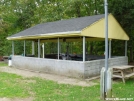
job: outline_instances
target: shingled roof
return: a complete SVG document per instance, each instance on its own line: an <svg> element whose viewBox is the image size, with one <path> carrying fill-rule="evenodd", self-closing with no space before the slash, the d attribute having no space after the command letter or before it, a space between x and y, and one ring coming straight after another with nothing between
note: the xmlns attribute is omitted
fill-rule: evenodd
<svg viewBox="0 0 134 101"><path fill-rule="evenodd" d="M27 39L31 39L44 38L48 38L53 36L57 37L72 36L84 36L82 35L81 34L82 30L83 30L92 25L98 21L101 21L99 20L104 19L104 14L100 14L102 15L87 16L85 17L75 18L64 20L57 21L44 23L36 25L37 26L32 27L18 33L8 37L6 38L10 40ZM85 36L87 36L86 34ZM92 37L91 35L90 37Z"/></svg>

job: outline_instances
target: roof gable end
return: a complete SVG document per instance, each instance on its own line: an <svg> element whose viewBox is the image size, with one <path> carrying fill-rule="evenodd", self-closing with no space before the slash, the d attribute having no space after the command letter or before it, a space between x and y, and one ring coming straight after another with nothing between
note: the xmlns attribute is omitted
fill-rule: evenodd
<svg viewBox="0 0 134 101"><path fill-rule="evenodd" d="M129 38L125 31L123 29L111 13L110 15L109 13L108 18L108 38L111 39L127 40L129 40ZM94 23L82 30L81 35L83 36L87 36L101 38L105 38L105 27L104 29L105 25L105 18L103 18Z"/></svg>

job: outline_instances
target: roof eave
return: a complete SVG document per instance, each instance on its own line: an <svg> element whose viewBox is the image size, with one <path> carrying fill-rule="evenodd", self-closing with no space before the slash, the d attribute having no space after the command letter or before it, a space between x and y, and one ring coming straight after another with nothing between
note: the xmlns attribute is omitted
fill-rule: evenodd
<svg viewBox="0 0 134 101"><path fill-rule="evenodd" d="M42 34L34 35L23 36L11 37L7 37L8 40L19 40L32 39L38 39L47 38L51 38L58 37L56 38L60 37L64 37L75 36L81 36L81 31L68 31L70 32L65 32L51 33Z"/></svg>

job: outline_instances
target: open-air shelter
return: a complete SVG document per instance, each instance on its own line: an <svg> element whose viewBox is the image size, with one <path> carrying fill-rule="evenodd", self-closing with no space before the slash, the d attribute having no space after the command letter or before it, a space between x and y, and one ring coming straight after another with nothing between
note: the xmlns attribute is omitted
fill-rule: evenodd
<svg viewBox="0 0 134 101"><path fill-rule="evenodd" d="M47 72L52 73L69 76L76 77L83 77L85 78L93 76L99 74L101 69L104 65L105 60L103 59L99 59L91 61L86 59L86 56L85 41L98 41L98 40L102 41L105 39L104 20L105 22L104 14L99 15L89 16L84 17L68 19L69 20L63 20L51 22L43 23L44 24L39 24L33 27L27 29L11 36L7 37L8 40L12 40L12 55L13 53L12 60L12 66L17 68L35 70L33 71ZM128 64L127 51L127 42L129 38L126 33L111 13L108 16L108 23L109 23L108 27L109 51L109 55L108 64L109 66L120 65L124 65ZM60 59L60 42L69 41L79 41L80 39L83 43L83 50L82 61L66 60L64 60ZM43 58L41 58L41 52L40 47L41 43L44 43L48 41L57 41L57 59L49 59L44 57L45 56L44 49L43 51ZM115 39L118 40L124 40L125 42L125 46L124 50L125 52L124 56L117 57L111 58L111 41ZM32 54L34 54L34 43L38 41L38 57L26 57L25 54L25 41L27 40L31 40L32 42ZM14 49L15 45L14 44L14 40L24 40L24 56L22 56L14 55Z"/></svg>

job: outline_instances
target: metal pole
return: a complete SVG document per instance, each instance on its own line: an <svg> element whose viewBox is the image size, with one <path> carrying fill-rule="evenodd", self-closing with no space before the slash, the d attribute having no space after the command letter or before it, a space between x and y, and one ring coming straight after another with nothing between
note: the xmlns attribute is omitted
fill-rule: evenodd
<svg viewBox="0 0 134 101"><path fill-rule="evenodd" d="M125 41L125 56L127 56L127 41Z"/></svg>
<svg viewBox="0 0 134 101"><path fill-rule="evenodd" d="M59 41L59 53L61 53L61 43Z"/></svg>
<svg viewBox="0 0 134 101"><path fill-rule="evenodd" d="M24 39L24 57L26 54L25 49L26 47L26 43Z"/></svg>
<svg viewBox="0 0 134 101"><path fill-rule="evenodd" d="M109 58L111 58L111 38L109 41Z"/></svg>
<svg viewBox="0 0 134 101"><path fill-rule="evenodd" d="M59 39L58 37L58 61L59 59L59 52L60 54L59 47L60 46L59 43L60 45Z"/></svg>
<svg viewBox="0 0 134 101"><path fill-rule="evenodd" d="M43 59L45 55L44 52L44 44L43 42L42 48L43 54Z"/></svg>
<svg viewBox="0 0 134 101"><path fill-rule="evenodd" d="M14 55L14 41L12 41L12 55Z"/></svg>
<svg viewBox="0 0 134 101"><path fill-rule="evenodd" d="M38 58L40 58L40 39L38 39Z"/></svg>
<svg viewBox="0 0 134 101"><path fill-rule="evenodd" d="M32 41L32 55L36 54L35 53L34 46L34 41Z"/></svg>
<svg viewBox="0 0 134 101"><path fill-rule="evenodd" d="M59 47L60 49L60 42L58 37L58 59L59 61L59 56L60 52Z"/></svg>
<svg viewBox="0 0 134 101"><path fill-rule="evenodd" d="M106 69L105 74L105 94L107 91L107 77L108 63L108 5L107 0L105 0L105 71Z"/></svg>
<svg viewBox="0 0 134 101"><path fill-rule="evenodd" d="M44 59L45 57L45 42L44 44Z"/></svg>
<svg viewBox="0 0 134 101"><path fill-rule="evenodd" d="M83 36L83 62L85 62L85 36Z"/></svg>

